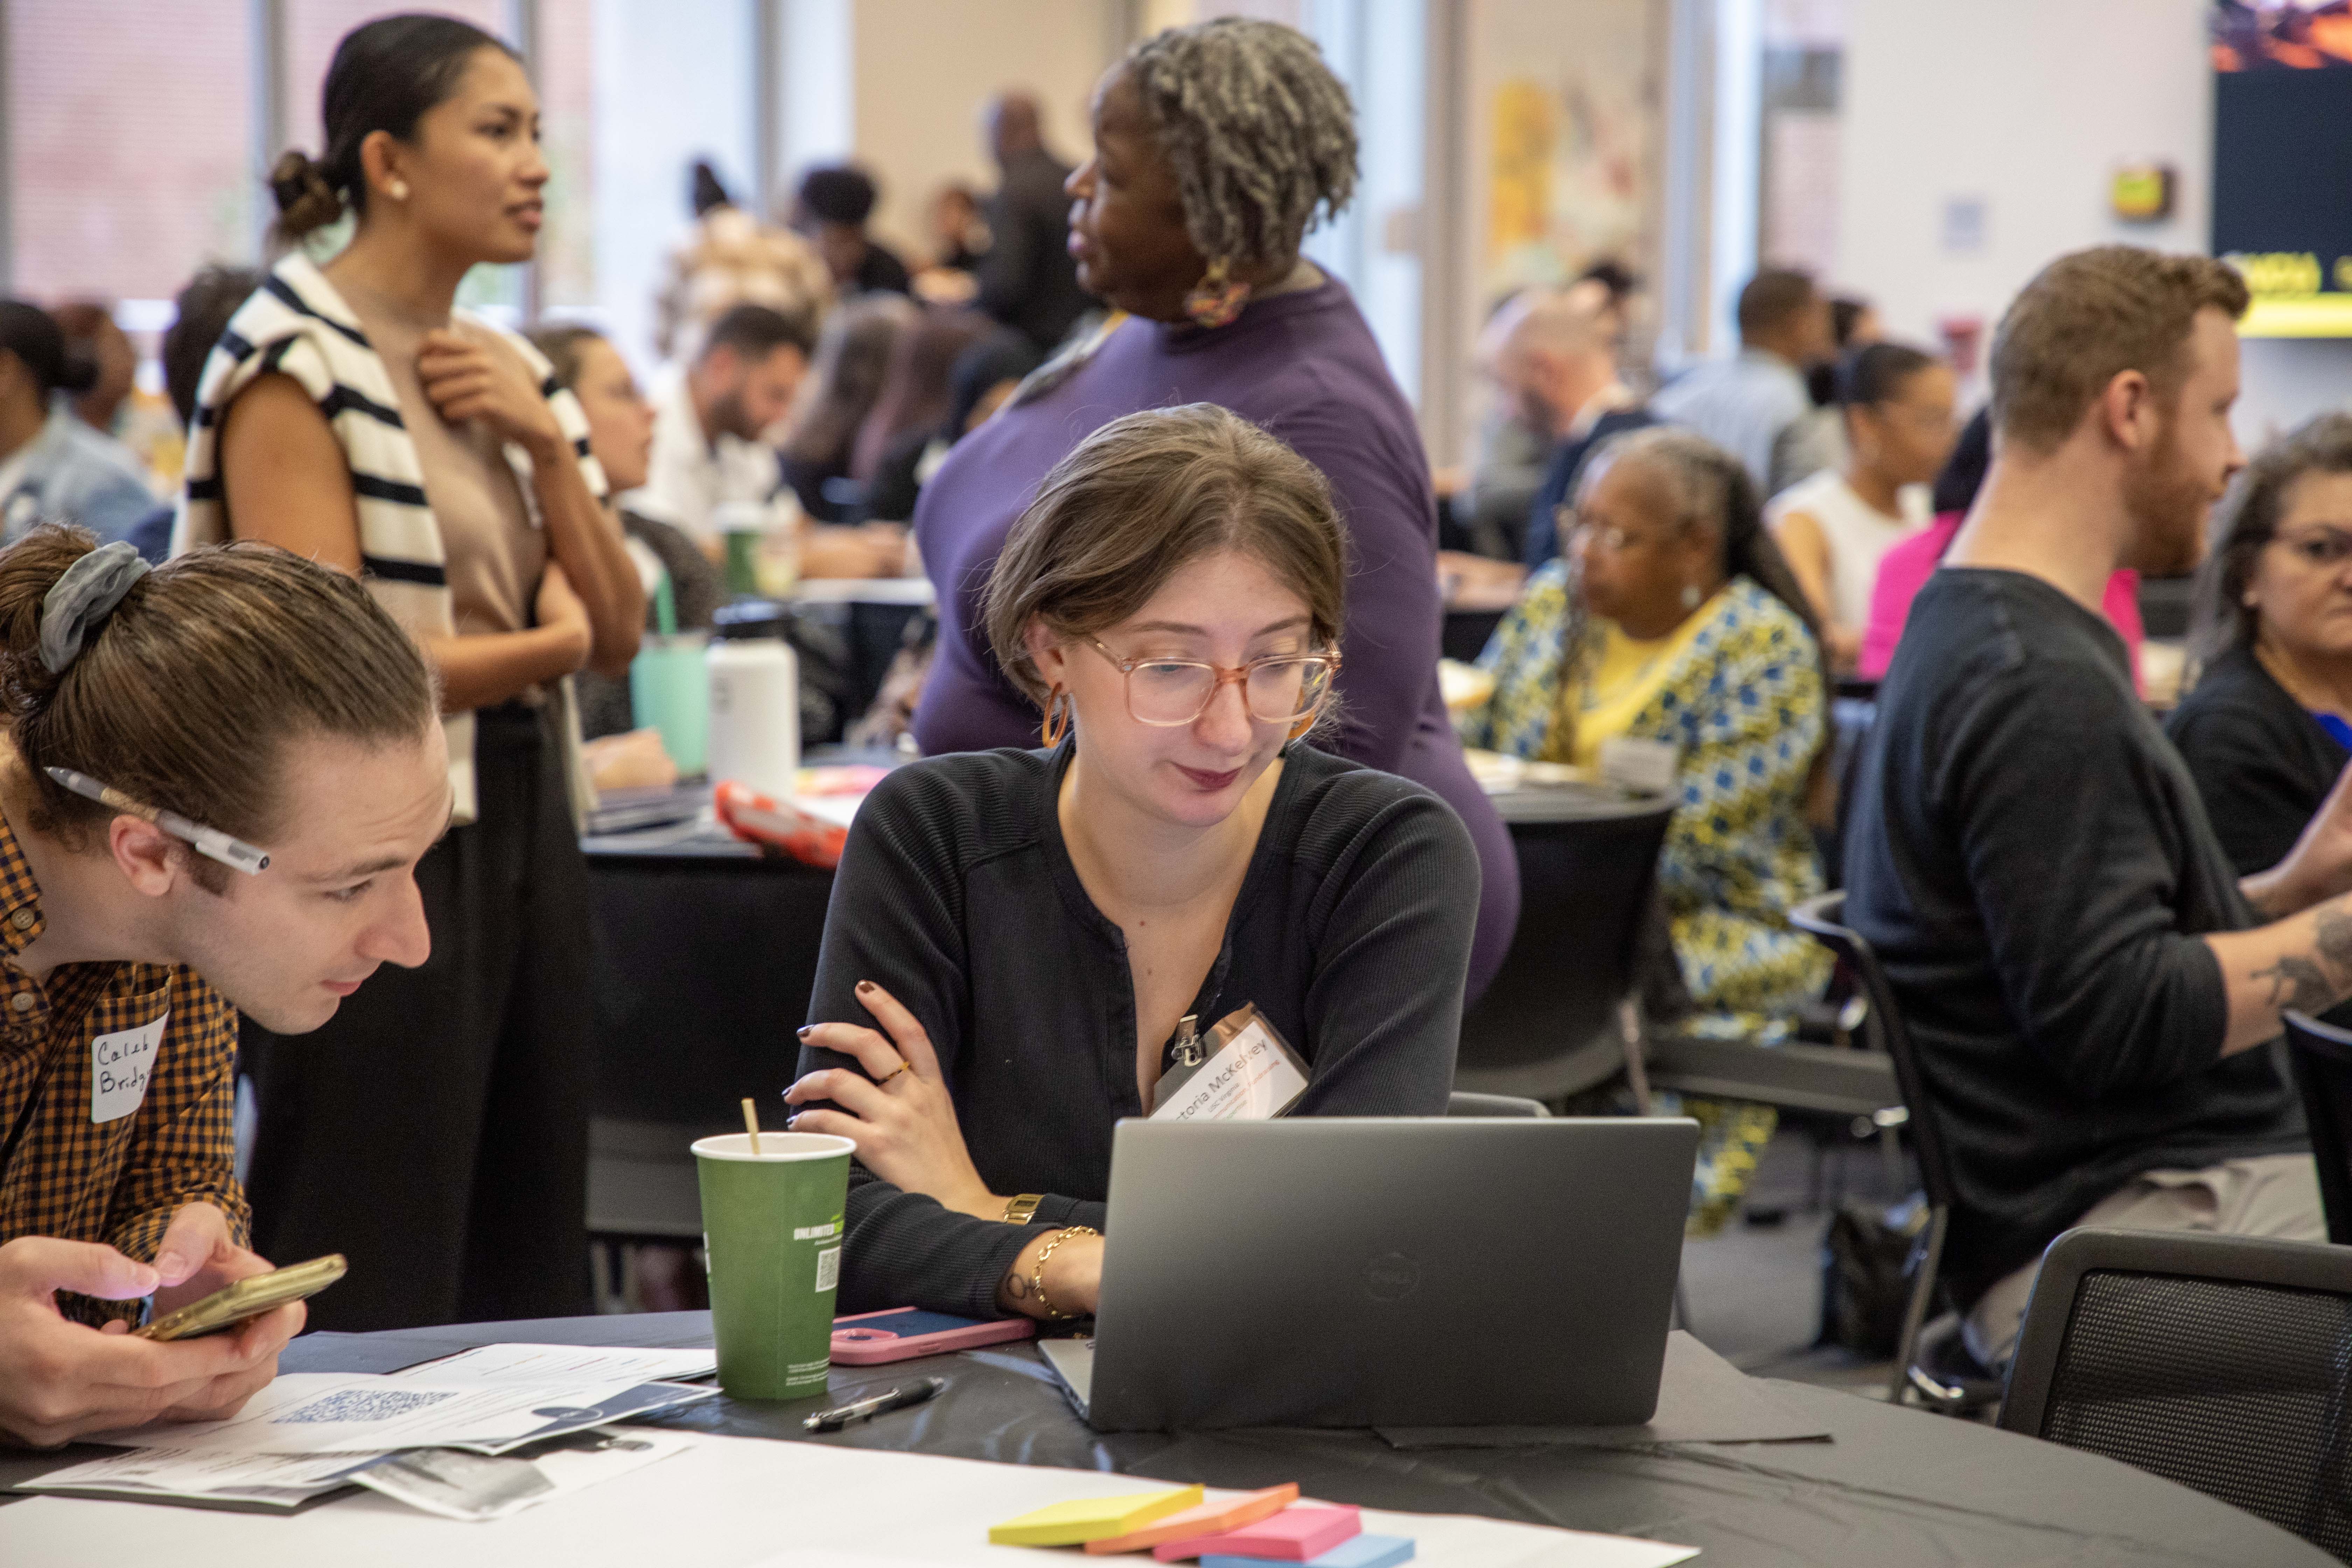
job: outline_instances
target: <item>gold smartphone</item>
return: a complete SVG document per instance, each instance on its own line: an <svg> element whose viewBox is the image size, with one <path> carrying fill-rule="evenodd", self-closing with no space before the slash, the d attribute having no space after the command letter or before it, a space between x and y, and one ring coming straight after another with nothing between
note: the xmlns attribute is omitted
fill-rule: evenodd
<svg viewBox="0 0 2352 1568"><path fill-rule="evenodd" d="M310 1297L342 1277L348 1268L345 1258L338 1253L236 1281L215 1293L133 1331L136 1335L162 1342L197 1337L230 1329L274 1307Z"/></svg>

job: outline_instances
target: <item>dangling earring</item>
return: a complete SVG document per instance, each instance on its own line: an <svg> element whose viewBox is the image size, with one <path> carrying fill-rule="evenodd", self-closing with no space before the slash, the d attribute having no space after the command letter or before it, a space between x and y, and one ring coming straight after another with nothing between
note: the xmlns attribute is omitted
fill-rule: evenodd
<svg viewBox="0 0 2352 1568"><path fill-rule="evenodd" d="M1703 602L1700 588L1696 584L1685 584L1681 591L1680 598L1682 605L1686 611L1695 610Z"/></svg>
<svg viewBox="0 0 2352 1568"><path fill-rule="evenodd" d="M1227 258L1219 258L1212 261L1202 278L1185 297L1184 307L1192 322L1204 329L1216 329L1229 324L1238 317L1251 295L1250 284L1230 280L1230 267Z"/></svg>
<svg viewBox="0 0 2352 1568"><path fill-rule="evenodd" d="M1072 702L1067 693L1057 685L1051 689L1045 704L1040 731L1042 745L1048 750L1056 749L1069 731Z"/></svg>

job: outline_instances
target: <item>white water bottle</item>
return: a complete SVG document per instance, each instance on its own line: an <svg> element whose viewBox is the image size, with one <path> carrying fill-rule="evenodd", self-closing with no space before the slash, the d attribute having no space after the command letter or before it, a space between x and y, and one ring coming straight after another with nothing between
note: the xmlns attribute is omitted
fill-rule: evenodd
<svg viewBox="0 0 2352 1568"><path fill-rule="evenodd" d="M709 687L709 775L714 784L731 780L779 799L793 795L799 757L797 659L790 647L780 637L716 639L706 655Z"/></svg>

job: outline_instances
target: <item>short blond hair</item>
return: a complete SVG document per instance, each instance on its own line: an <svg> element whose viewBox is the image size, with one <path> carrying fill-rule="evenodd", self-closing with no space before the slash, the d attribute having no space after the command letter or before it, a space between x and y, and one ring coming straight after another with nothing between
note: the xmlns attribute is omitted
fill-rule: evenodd
<svg viewBox="0 0 2352 1568"><path fill-rule="evenodd" d="M2189 372L2188 344L2198 312L2217 308L2235 321L2250 302L2247 288L2235 269L2213 258L2114 245L2078 250L2050 263L2016 296L1996 331L1990 360L1993 428L2001 439L2043 454L2063 445L2114 376L2131 369L2146 374L2161 405L2168 406Z"/></svg>

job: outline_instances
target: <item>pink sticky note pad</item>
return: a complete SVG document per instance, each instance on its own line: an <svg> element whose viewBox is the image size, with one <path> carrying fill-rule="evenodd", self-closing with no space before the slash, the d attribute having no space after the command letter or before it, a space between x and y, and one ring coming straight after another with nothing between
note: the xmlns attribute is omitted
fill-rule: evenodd
<svg viewBox="0 0 2352 1568"><path fill-rule="evenodd" d="M1318 1556L1361 1531L1358 1508L1347 1505L1327 1506L1294 1506L1256 1523L1234 1531L1168 1542L1154 1548L1153 1556L1160 1562L1175 1562L1213 1554L1302 1563Z"/></svg>

